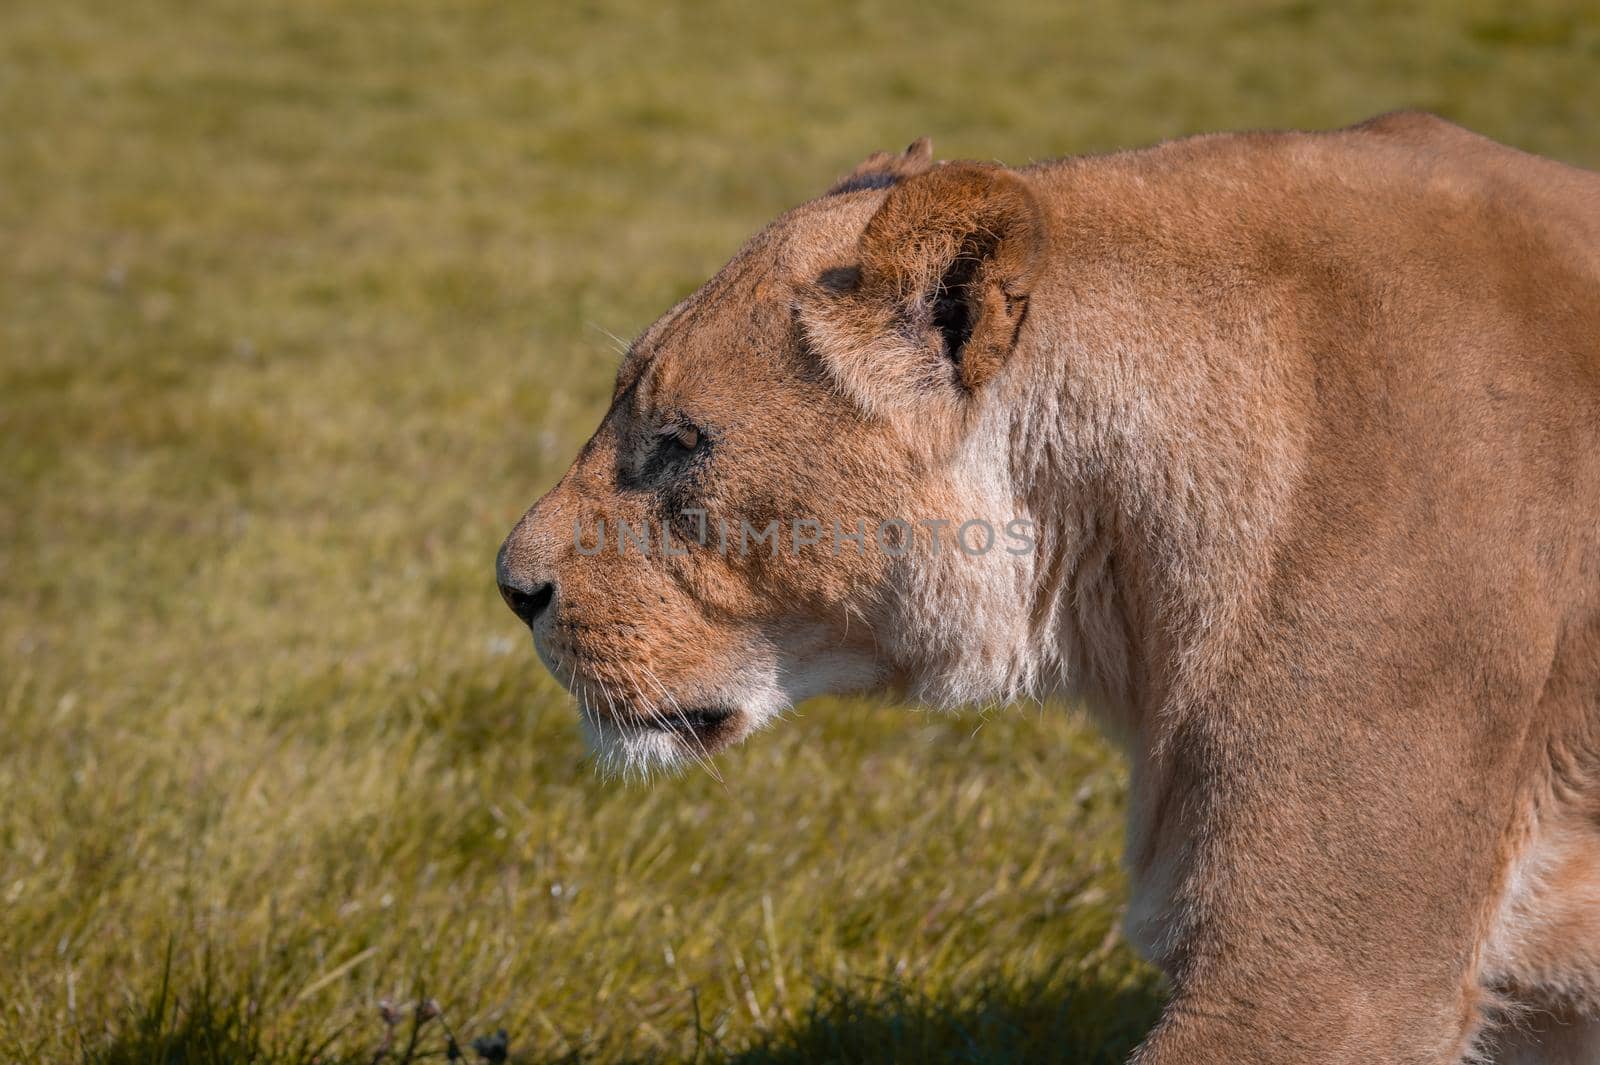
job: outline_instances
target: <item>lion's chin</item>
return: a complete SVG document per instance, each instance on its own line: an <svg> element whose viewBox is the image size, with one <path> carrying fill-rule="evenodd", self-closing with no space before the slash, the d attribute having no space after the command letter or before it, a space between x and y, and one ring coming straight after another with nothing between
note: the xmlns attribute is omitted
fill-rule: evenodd
<svg viewBox="0 0 1600 1065"><path fill-rule="evenodd" d="M658 772L675 771L694 764L704 764L711 755L736 743L751 731L748 714L736 708L719 706L665 710L645 716L630 716L625 722L614 717L585 714L585 732L602 771L608 775L638 775L646 777Z"/></svg>

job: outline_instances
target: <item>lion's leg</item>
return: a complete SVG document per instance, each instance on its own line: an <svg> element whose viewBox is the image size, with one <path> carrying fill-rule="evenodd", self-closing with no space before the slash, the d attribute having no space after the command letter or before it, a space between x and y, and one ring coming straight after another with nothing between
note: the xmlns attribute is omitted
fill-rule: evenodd
<svg viewBox="0 0 1600 1065"><path fill-rule="evenodd" d="M1282 989L1281 1001L1270 1001L1278 994L1276 981L1252 979L1249 991L1238 991L1240 973L1183 990L1129 1065L1370 1065L1375 1062L1411 1065L1461 1065L1468 1060L1480 1025L1474 998L1402 987L1376 988L1356 985L1361 978L1346 969L1323 969L1309 986Z"/></svg>
<svg viewBox="0 0 1600 1065"><path fill-rule="evenodd" d="M1172 969L1174 996L1166 1014L1133 1061L1139 1065L1366 1065L1373 1062L1415 1065L1458 1065L1472 1049L1492 1000L1472 975L1473 935L1465 909L1440 898L1450 881L1440 879L1434 899L1416 893L1416 881L1395 883L1393 892L1364 872L1344 884L1329 886L1307 879L1294 899L1285 899L1278 884L1254 895L1241 885L1209 899L1209 913L1191 928Z"/></svg>
<svg viewBox="0 0 1600 1065"><path fill-rule="evenodd" d="M1367 1065L1372 1062L1454 1065L1470 1051L1494 997L1481 984L1482 939L1510 854L1525 736L1476 736L1454 725L1461 715L1402 706L1376 692L1334 693L1307 705L1304 689L1294 715L1248 696L1209 717L1196 716L1170 738L1171 764L1145 775L1145 787L1166 788L1170 794L1136 797L1135 808L1165 812L1140 852L1130 852L1137 897L1142 867L1183 870L1157 905L1157 960L1173 979L1172 1007L1134 1060L1139 1065ZM1476 710L1492 720L1515 720L1514 711Z"/></svg>

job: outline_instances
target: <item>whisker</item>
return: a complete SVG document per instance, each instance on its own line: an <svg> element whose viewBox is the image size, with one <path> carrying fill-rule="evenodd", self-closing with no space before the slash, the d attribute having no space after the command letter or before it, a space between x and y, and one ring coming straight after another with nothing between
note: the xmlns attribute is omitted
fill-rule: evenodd
<svg viewBox="0 0 1600 1065"><path fill-rule="evenodd" d="M624 356L628 354L630 345L623 339L597 323L592 321L586 321L586 326L600 333L610 340L611 344L617 353Z"/></svg>
<svg viewBox="0 0 1600 1065"><path fill-rule="evenodd" d="M654 673L645 663L633 663L674 707L674 712L685 726L696 749L690 751L691 757L717 782L726 786L720 774L711 761L709 752L705 749L698 736L688 725L687 716L672 695L665 687ZM651 713L659 720L666 722L666 717L661 714L658 703L644 700L641 692L641 701L649 705ZM628 667L631 676L633 674L632 667ZM637 678L635 674L635 685L637 688Z"/></svg>
<svg viewBox="0 0 1600 1065"><path fill-rule="evenodd" d="M720 773L715 767L710 754L696 732L689 725L687 713L678 701L649 667L641 662L639 666L673 706L675 712L686 727L701 755L697 760L703 765L710 776L726 789L726 784Z"/></svg>

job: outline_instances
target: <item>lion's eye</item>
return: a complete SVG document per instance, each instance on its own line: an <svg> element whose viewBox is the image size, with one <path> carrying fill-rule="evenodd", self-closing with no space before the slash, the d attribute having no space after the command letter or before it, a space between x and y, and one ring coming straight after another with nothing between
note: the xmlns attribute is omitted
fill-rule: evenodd
<svg viewBox="0 0 1600 1065"><path fill-rule="evenodd" d="M699 427L685 420L675 419L661 426L655 431L657 439L656 452L657 459L671 462L695 455L704 449L707 439Z"/></svg>

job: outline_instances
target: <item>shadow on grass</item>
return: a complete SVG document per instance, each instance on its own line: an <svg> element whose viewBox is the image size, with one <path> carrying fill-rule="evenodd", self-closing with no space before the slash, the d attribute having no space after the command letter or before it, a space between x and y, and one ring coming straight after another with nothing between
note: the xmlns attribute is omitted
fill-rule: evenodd
<svg viewBox="0 0 1600 1065"><path fill-rule="evenodd" d="M778 1065L906 1062L975 1065L1046 1062L1068 1065L1111 1065L1124 1061L1155 1021L1164 997L1153 977L1125 975L1114 981L1085 976L1069 984L1019 985L995 981L968 988L949 1000L894 984L821 987L801 1014L737 1048L719 1046L692 1015L686 1020L681 1052L623 1059L627 1065L686 1062L696 1065ZM165 979L153 995L127 1014L123 1028L110 1040L81 1052L82 1065L355 1065L378 1061L400 1065L447 1059L437 1038L414 1043L410 1053L403 1037L383 1054L330 1050L336 1036L275 1040L266 1035L253 996L226 994L208 980L179 1002ZM510 1065L565 1065L620 1060L614 1056L580 1051L551 1057L517 1048L513 1032L509 1060ZM461 1061L478 1060L478 1055L464 1047Z"/></svg>
<svg viewBox="0 0 1600 1065"><path fill-rule="evenodd" d="M703 1047L698 1061L739 1065L793 1065L822 1062L854 1063L911 1062L993 1065L1005 1063L1042 1062L1095 1065L1123 1062L1154 1023L1164 998L1154 979L1116 985L1087 979L1069 986L1028 987L995 983L961 995L959 1002L946 1002L898 987L823 989L804 1015L747 1049L731 1053Z"/></svg>

